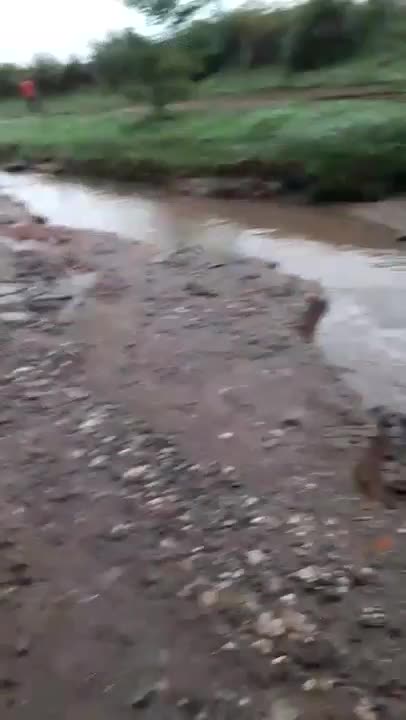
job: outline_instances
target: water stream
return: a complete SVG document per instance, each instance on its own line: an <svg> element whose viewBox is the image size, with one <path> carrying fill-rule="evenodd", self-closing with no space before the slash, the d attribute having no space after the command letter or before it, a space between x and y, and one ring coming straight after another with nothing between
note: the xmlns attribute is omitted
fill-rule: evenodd
<svg viewBox="0 0 406 720"><path fill-rule="evenodd" d="M202 243L217 253L233 252L279 262L282 270L321 282L329 296L331 309L321 325L318 340L329 361L343 369L349 381L364 398L368 405L384 403L402 411L406 409L406 247L395 242L397 236L406 232L406 202L401 200L359 207L336 206L319 208L283 203L211 200L200 198L141 193L129 187L86 184L31 174L9 175L0 173L0 185L7 192L26 203L33 212L44 214L52 223L113 232L131 241L154 242L164 251L182 245Z"/></svg>

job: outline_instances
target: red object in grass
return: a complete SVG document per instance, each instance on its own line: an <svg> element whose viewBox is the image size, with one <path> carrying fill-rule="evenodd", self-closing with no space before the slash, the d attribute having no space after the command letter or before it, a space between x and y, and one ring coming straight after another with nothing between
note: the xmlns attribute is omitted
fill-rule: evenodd
<svg viewBox="0 0 406 720"><path fill-rule="evenodd" d="M21 82L19 86L21 95L25 99L34 99L36 96L36 86L34 81L30 79L26 79Z"/></svg>

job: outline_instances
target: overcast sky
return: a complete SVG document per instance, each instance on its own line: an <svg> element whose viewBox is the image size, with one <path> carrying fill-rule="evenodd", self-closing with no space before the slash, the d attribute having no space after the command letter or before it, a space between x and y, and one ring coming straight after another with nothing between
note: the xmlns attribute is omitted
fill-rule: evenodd
<svg viewBox="0 0 406 720"><path fill-rule="evenodd" d="M85 56L93 42L103 38L110 32L132 27L142 32L146 29L144 18L138 13L125 7L124 0L0 0L0 62L28 63L35 54L51 54L63 60L72 55ZM271 6L293 4L298 0L266 0ZM229 8L244 4L245 0L223 0L223 5Z"/></svg>
<svg viewBox="0 0 406 720"><path fill-rule="evenodd" d="M26 63L37 53L50 53L64 60L71 54L84 55L92 41L103 38L108 32L129 27L144 28L143 21L136 13L126 8L121 0L0 0L1 7L0 24L0 62Z"/></svg>

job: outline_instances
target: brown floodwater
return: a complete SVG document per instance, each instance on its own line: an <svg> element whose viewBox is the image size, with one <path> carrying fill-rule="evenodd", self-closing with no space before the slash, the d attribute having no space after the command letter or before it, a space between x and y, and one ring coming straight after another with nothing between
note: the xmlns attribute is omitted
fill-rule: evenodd
<svg viewBox="0 0 406 720"><path fill-rule="evenodd" d="M406 233L406 200L392 200L381 203L350 206L305 206L282 202L228 201L140 192L128 186L94 185L30 174L8 175L0 173L0 184L5 191L28 204L32 211L43 214L53 223L117 233L127 240L156 243L164 253L175 247L199 243L220 254L236 253L279 262L283 270L321 283L329 297L330 310L321 324L317 340L330 362L340 367L356 390L360 392L368 405L385 403L399 410L406 411L406 247L396 243L396 237Z"/></svg>

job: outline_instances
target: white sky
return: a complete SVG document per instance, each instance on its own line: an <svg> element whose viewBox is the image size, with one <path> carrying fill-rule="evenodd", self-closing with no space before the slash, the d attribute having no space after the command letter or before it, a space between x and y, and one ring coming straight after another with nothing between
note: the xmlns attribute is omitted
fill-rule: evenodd
<svg viewBox="0 0 406 720"><path fill-rule="evenodd" d="M0 62L14 62L20 64L28 63L35 54L51 54L63 60L72 55L86 56L93 41L105 38L108 33L132 27L141 32L146 29L145 21L140 14L125 7L124 0L0 0ZM223 6L232 7L242 4L248 0L223 0ZM264 0L272 5L284 5L297 2L297 0Z"/></svg>
<svg viewBox="0 0 406 720"><path fill-rule="evenodd" d="M109 32L131 27L141 30L145 27L142 19L135 11L127 9L121 0L0 0L0 62L28 63L34 54L43 53L50 53L63 60L73 54L84 55L88 50L90 42L102 38Z"/></svg>

